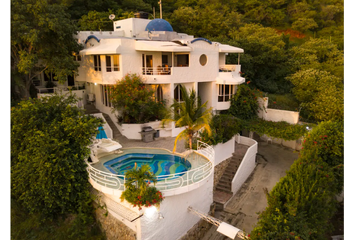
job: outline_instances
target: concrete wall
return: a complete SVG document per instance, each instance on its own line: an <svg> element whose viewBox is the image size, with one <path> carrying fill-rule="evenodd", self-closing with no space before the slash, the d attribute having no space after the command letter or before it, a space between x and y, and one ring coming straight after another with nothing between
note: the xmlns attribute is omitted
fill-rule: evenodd
<svg viewBox="0 0 354 240"><path fill-rule="evenodd" d="M214 146L213 146L215 153L214 167L216 165L231 157L233 152L235 151L235 137L234 137L225 143L220 143Z"/></svg>
<svg viewBox="0 0 354 240"><path fill-rule="evenodd" d="M243 144L249 146L249 147L232 181L231 187L233 194L236 194L243 184L247 179L252 172L256 165L256 156L258 149L258 143L254 140L250 138L244 137L238 135L238 136L235 137L237 142L240 144Z"/></svg>
<svg viewBox="0 0 354 240"><path fill-rule="evenodd" d="M206 183L198 188L192 191L186 193L165 198L160 207L160 211L163 215L165 219L157 219L158 214L156 213L148 215L145 214L140 220L141 228L141 239L148 240L164 239L173 240L181 238L192 227L200 220L200 218L188 212L187 208L190 206L203 212L208 213L213 200L213 174L211 174Z"/></svg>
<svg viewBox="0 0 354 240"><path fill-rule="evenodd" d="M274 109L269 109L268 107L266 114L265 112L265 116L263 118L268 121L278 122L283 121L287 122L291 124L297 124L299 119L299 112L290 111Z"/></svg>
<svg viewBox="0 0 354 240"><path fill-rule="evenodd" d="M159 209L149 208L151 209L144 208L139 211L137 207L132 207L132 205L125 201L121 202L120 199L120 194L111 195L106 193L105 196L114 201L119 205L121 205L138 214L144 213L143 217L138 219L132 223L127 220L123 217L108 208L108 210L113 216L135 232L138 240L147 240L164 239L173 240L178 239L185 235L189 229L193 227L200 219L200 218L188 212L187 208L190 206L207 214L210 210L210 206L213 201L213 174L209 174L211 175L197 188L185 193L165 197ZM158 219L158 212L161 212L164 218L162 219Z"/></svg>

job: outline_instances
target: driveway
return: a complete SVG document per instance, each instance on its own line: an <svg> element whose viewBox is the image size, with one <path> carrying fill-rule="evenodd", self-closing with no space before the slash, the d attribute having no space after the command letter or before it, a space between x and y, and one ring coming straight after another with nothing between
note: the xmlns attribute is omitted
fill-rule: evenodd
<svg viewBox="0 0 354 240"><path fill-rule="evenodd" d="M269 144L265 142L258 142L258 147L257 164L254 170L242 187L229 201L221 212L215 212L215 217L236 227L248 233L251 232L258 220L258 213L262 212L267 207L267 200L265 191L271 191L272 189L281 178L286 175L286 172L298 157L298 152L281 146L276 144ZM212 226L204 236L202 240L229 239L216 231L216 227Z"/></svg>

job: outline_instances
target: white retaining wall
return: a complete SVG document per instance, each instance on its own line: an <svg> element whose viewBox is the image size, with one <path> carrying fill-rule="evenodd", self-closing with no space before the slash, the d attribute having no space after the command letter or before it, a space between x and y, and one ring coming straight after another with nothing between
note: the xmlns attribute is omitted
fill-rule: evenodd
<svg viewBox="0 0 354 240"><path fill-rule="evenodd" d="M257 141L253 140L253 139L241 136L237 135L239 136L236 136L236 140L239 144L243 144L249 146L249 147L232 181L231 185L231 189L234 195L235 194L236 194L243 184L247 179L252 172L256 165L256 156L258 149L258 145Z"/></svg>
<svg viewBox="0 0 354 240"><path fill-rule="evenodd" d="M233 152L235 151L235 136L225 143L220 143L214 146L213 147L215 152L215 156L214 165L215 166L227 159L231 157Z"/></svg>
<svg viewBox="0 0 354 240"><path fill-rule="evenodd" d="M267 111L263 117L263 119L267 120L268 121L278 122L283 121L287 122L291 124L297 124L299 119L299 112L290 111L274 109L269 109L269 108L265 111Z"/></svg>

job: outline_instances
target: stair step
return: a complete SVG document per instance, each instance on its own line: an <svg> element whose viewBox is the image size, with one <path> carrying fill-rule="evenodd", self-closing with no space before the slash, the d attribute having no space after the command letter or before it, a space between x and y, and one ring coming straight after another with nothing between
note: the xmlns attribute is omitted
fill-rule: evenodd
<svg viewBox="0 0 354 240"><path fill-rule="evenodd" d="M216 189L216 190L228 193L232 194L232 191L231 193L230 189L225 188L217 186Z"/></svg>
<svg viewBox="0 0 354 240"><path fill-rule="evenodd" d="M229 184L227 185L231 186L232 179L223 179L225 180L221 180L217 183L225 184Z"/></svg>
<svg viewBox="0 0 354 240"><path fill-rule="evenodd" d="M219 181L217 185L217 187L229 188L230 191L231 189L231 182L225 183L227 182L221 182Z"/></svg>
<svg viewBox="0 0 354 240"><path fill-rule="evenodd" d="M225 170L224 175L226 173L230 175L235 175L236 171L234 170Z"/></svg>

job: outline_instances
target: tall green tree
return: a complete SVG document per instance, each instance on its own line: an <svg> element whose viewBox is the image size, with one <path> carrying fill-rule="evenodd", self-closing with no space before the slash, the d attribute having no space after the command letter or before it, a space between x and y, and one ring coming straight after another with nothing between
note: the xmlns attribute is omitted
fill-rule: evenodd
<svg viewBox="0 0 354 240"><path fill-rule="evenodd" d="M183 85L181 88L183 102L178 102L175 100L171 107L174 112L174 119L176 127L186 127L183 131L178 134L175 140L174 147L173 151L176 151L177 141L181 138L188 140L189 147L192 149L192 141L194 136L196 132L204 128L210 136L211 132L210 123L212 115L211 114L212 108L206 108L207 102L202 104L199 96L197 96L195 90L193 89L188 93L187 89ZM172 119L164 119L162 123L172 121Z"/></svg>
<svg viewBox="0 0 354 240"><path fill-rule="evenodd" d="M288 56L285 42L283 36L279 34L272 28L268 27L264 27L259 24L246 24L238 29L233 29L229 32L229 36L233 39L226 43L245 49L244 50L245 53L241 55L242 72L245 72L246 81L251 81L251 86L270 93L289 92L292 84L284 78L290 73L290 68L288 62Z"/></svg>
<svg viewBox="0 0 354 240"><path fill-rule="evenodd" d="M303 108L307 112L308 118L316 121L341 120L344 118L344 85L342 79L333 75L328 72L315 69L309 69L305 70L301 70L292 75L290 75L288 79L294 84L293 92L296 98L300 101Z"/></svg>
<svg viewBox="0 0 354 240"><path fill-rule="evenodd" d="M73 54L79 52L80 47L74 37L77 28L73 21L70 20L70 16L67 12L67 6L63 4L53 3L47 0L11 0L11 72L18 75L22 78L23 97L27 99L30 97L29 90L34 78L38 78L41 73L49 74L54 73L55 79L61 82L65 81L68 76L73 76L76 72L79 64L74 61Z"/></svg>
<svg viewBox="0 0 354 240"><path fill-rule="evenodd" d="M91 139L97 132L98 125L102 124L102 120L85 114L84 110L74 106L77 101L72 94L66 97L55 95L55 96L23 101L11 109L11 196L30 212L39 214L46 218L51 219L68 214L84 214L84 216L90 216L92 209L89 189L90 185L84 159L88 156L90 150L86 147L91 143Z"/></svg>

